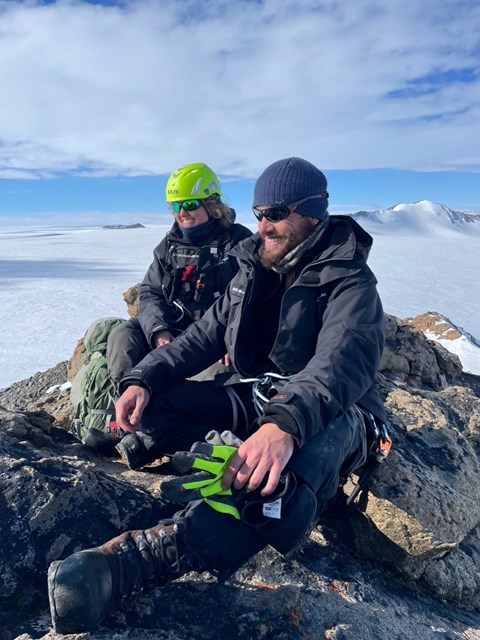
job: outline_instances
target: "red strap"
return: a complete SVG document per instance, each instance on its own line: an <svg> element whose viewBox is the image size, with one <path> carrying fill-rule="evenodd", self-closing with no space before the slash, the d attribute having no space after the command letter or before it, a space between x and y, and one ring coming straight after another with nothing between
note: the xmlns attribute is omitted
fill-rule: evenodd
<svg viewBox="0 0 480 640"><path fill-rule="evenodd" d="M194 276L194 274L196 269L196 265L192 264L185 266L183 273L182 274L181 281L183 282L187 282L198 279Z"/></svg>

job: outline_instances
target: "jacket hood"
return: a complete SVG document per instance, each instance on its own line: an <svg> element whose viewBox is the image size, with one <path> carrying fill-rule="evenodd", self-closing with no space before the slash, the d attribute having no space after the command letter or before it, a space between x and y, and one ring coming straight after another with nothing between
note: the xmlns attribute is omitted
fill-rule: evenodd
<svg viewBox="0 0 480 640"><path fill-rule="evenodd" d="M352 259L356 253L360 255L366 262L373 243L373 237L359 225L351 216L341 215L334 215L329 217L329 222L325 229L325 233L320 236L318 244L325 247L321 254L322 259L332 258L339 259Z"/></svg>

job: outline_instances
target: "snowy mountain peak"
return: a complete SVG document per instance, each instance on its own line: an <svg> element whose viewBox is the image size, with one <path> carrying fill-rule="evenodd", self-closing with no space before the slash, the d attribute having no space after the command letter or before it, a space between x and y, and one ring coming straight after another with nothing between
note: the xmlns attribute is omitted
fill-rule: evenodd
<svg viewBox="0 0 480 640"><path fill-rule="evenodd" d="M361 211L352 215L358 219L365 228L373 233L387 233L392 232L399 234L430 235L456 233L460 232L470 235L480 235L480 215L470 214L453 210L440 203L435 203L428 200L422 200L416 203L406 204L397 204L387 209L376 211Z"/></svg>
<svg viewBox="0 0 480 640"><path fill-rule="evenodd" d="M452 353L456 354L460 359L464 371L478 374L478 364L480 360L480 343L476 338L462 328L455 324L448 317L436 312L427 312L413 318L406 318L405 321L412 325L416 329L424 333L426 337L439 343Z"/></svg>

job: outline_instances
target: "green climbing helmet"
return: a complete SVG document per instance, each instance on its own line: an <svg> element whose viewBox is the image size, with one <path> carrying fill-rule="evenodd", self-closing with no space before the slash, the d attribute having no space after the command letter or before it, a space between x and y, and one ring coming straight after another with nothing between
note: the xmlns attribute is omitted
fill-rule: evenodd
<svg viewBox="0 0 480 640"><path fill-rule="evenodd" d="M183 166L172 172L167 182L166 189L166 202L180 201L190 199L202 199L211 197L215 194L221 197L221 186L217 176L205 163L194 163Z"/></svg>

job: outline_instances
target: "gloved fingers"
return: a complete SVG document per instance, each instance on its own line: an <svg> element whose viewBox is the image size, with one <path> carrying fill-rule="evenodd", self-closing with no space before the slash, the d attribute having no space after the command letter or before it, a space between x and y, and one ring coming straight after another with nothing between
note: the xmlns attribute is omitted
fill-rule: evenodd
<svg viewBox="0 0 480 640"><path fill-rule="evenodd" d="M205 441L213 445L224 445L233 446L237 448L244 442L239 438L232 432L228 430L223 431L221 434L217 431L213 430L206 434Z"/></svg>
<svg viewBox="0 0 480 640"><path fill-rule="evenodd" d="M225 491L221 484L222 476L216 479L211 476L208 472L200 471L200 472L186 476L164 481L161 486L163 497L172 502L189 502L189 501L221 494Z"/></svg>
<svg viewBox="0 0 480 640"><path fill-rule="evenodd" d="M214 496L210 497L204 497L204 501L213 509L221 513L228 514L232 516L236 519L240 520L240 514L233 500L232 491L229 489L218 493Z"/></svg>
<svg viewBox="0 0 480 640"><path fill-rule="evenodd" d="M220 482L229 461L237 450L235 447L230 447L226 445L211 445L204 443L195 443L194 447L195 451L175 453L171 461L172 470L178 475L181 476L180 480L181 484L189 483L193 482L192 477L184 475L196 470L206 473L201 474L202 482L202 487L215 481L219 481L218 488L211 489L216 491L221 489ZM199 452L211 452L211 456ZM198 474L194 474L196 478Z"/></svg>
<svg viewBox="0 0 480 640"><path fill-rule="evenodd" d="M210 431L206 437L211 442L197 442L193 444L189 452L176 452L172 458L171 465L173 469L180 477L166 481L162 485L162 492L165 498L173 502L187 502L201 498L208 498L224 491L221 484L224 472L230 460L235 454L237 450L237 443L242 443L233 433L226 431L221 435L215 431ZM231 445L225 444L225 442L236 443ZM212 444L218 441L222 444ZM194 469L197 473L191 473Z"/></svg>
<svg viewBox="0 0 480 640"><path fill-rule="evenodd" d="M163 482L161 486L162 496L169 501L181 503L188 502L202 498L201 489L208 486L212 479L212 474L202 471L185 477L174 478Z"/></svg>
<svg viewBox="0 0 480 640"><path fill-rule="evenodd" d="M214 448L213 444L202 441L198 441L193 444L190 449L190 452L193 454L209 457L211 456Z"/></svg>
<svg viewBox="0 0 480 640"><path fill-rule="evenodd" d="M225 445L236 447L238 448L243 442L241 439L232 432L228 430L226 430L222 432L221 437L222 440Z"/></svg>
<svg viewBox="0 0 480 640"><path fill-rule="evenodd" d="M200 493L202 497L208 497L222 492L223 490L222 483L221 485L223 475L220 476L212 480L207 484L200 489Z"/></svg>
<svg viewBox="0 0 480 640"><path fill-rule="evenodd" d="M181 475L186 474L194 468L193 465L196 459L202 457L205 459L209 459L209 456L200 453L195 453L191 451L180 451L175 453L171 459L171 465L174 473ZM211 449L210 445L207 446Z"/></svg>
<svg viewBox="0 0 480 640"><path fill-rule="evenodd" d="M224 443L221 436L219 432L215 430L211 430L206 434L205 439L206 442L213 445L219 445L224 444Z"/></svg>
<svg viewBox="0 0 480 640"><path fill-rule="evenodd" d="M221 448L214 452L215 447L213 445L203 442L195 442L189 451L179 451L175 453L171 459L171 463L175 473L182 474L186 473L195 468L204 468L194 464L196 460L202 460L214 462L224 463L226 456L230 457L231 453L230 451L224 451L225 445L220 445Z"/></svg>
<svg viewBox="0 0 480 640"><path fill-rule="evenodd" d="M213 462L221 462L223 463L230 459L236 451L237 447L235 446L228 445L224 443L214 445L206 442L195 442L189 452L199 459L210 460Z"/></svg>
<svg viewBox="0 0 480 640"><path fill-rule="evenodd" d="M197 469L206 471L212 474L212 479L218 478L222 476L229 461L233 456L237 450L235 447L229 447L225 445L214 445L211 457L195 454L191 467L193 469Z"/></svg>

